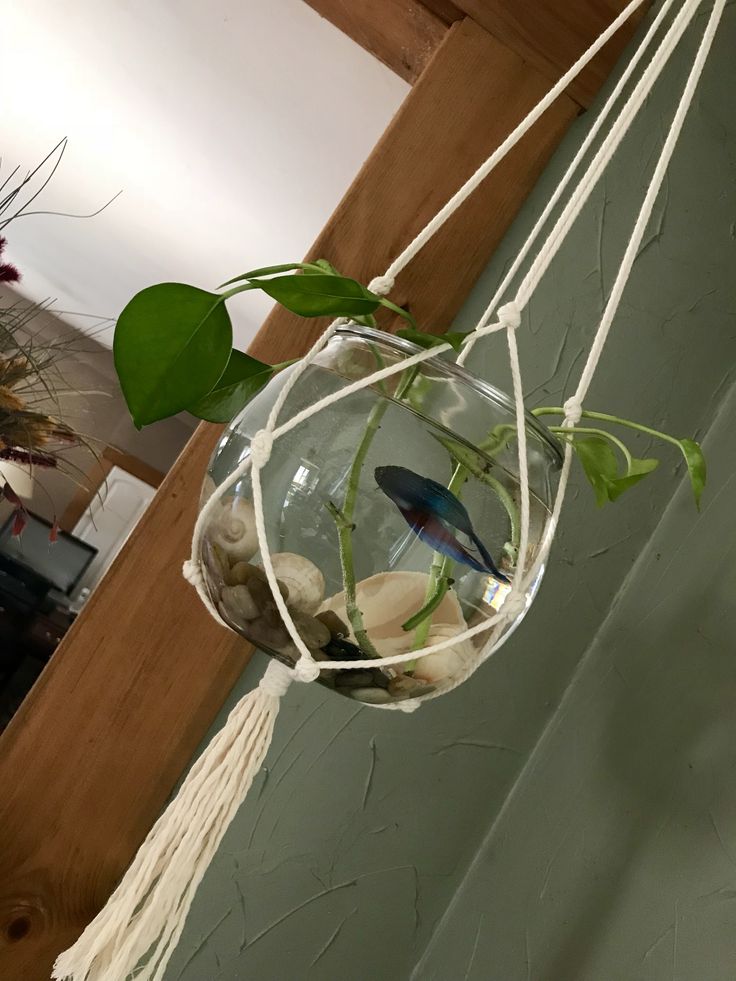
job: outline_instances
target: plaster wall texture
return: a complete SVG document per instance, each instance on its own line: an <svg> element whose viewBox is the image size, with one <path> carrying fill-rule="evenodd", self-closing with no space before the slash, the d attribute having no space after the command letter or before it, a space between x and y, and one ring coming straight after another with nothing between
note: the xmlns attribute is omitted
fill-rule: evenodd
<svg viewBox="0 0 736 981"><path fill-rule="evenodd" d="M575 479L546 580L522 629L463 687L410 716L357 707L314 686L294 686L284 702L271 754L201 886L166 981L294 981L313 978L322 981L455 981L459 978L522 981L718 981L732 976L736 838L733 790L733 668L730 663L736 616L728 585L734 578L731 507L734 466L733 399L726 401L736 361L736 86L732 85L736 8L729 7L587 404L699 439L706 435L713 476L699 517L683 483L683 466L665 449L639 441L637 455L662 454L662 467L651 479L600 512L580 474ZM532 302L519 336L529 404L560 404L579 371L705 19L701 13ZM584 134L590 117L579 119L459 316L459 325L471 326ZM476 356L473 367L491 381L506 386L504 346L496 340ZM264 665L260 656L250 666L216 724L221 725L232 702L256 683Z"/></svg>

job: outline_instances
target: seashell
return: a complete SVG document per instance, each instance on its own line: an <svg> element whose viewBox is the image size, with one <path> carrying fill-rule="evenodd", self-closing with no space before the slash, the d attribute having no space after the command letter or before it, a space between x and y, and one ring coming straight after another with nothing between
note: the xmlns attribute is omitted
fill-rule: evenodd
<svg viewBox="0 0 736 981"><path fill-rule="evenodd" d="M241 561L248 561L255 555L259 547L255 524L254 508L251 501L240 497L227 497L215 505L213 517L207 529L208 538L226 554L231 565Z"/></svg>
<svg viewBox="0 0 736 981"><path fill-rule="evenodd" d="M272 598L271 590L264 569L246 562L238 562L230 568L227 575L227 581L229 585L245 584L252 588L254 581L263 584L268 591L269 598ZM285 600L288 600L288 589L283 583L279 582L279 589ZM262 587L256 586L257 591Z"/></svg>
<svg viewBox="0 0 736 981"><path fill-rule="evenodd" d="M260 611L247 586L243 584L231 586L223 586L220 592L221 605L227 612L230 618L236 622L255 620L259 615Z"/></svg>
<svg viewBox="0 0 736 981"><path fill-rule="evenodd" d="M460 677L477 658L479 653L475 648L471 640L467 639L436 653L418 658L413 673L413 678L434 685L450 682ZM455 636L459 633L458 629L439 624L432 627L426 643L427 647Z"/></svg>
<svg viewBox="0 0 736 981"><path fill-rule="evenodd" d="M229 565L222 551L209 540L205 539L203 543L202 555L205 569L209 576L215 582L215 592L222 582L228 583L230 571Z"/></svg>
<svg viewBox="0 0 736 981"><path fill-rule="evenodd" d="M404 571L380 573L359 582L356 587L356 601L363 614L363 620L369 636L379 654L384 657L410 651L414 635L402 630L402 624L424 605L428 577L425 573ZM463 632L467 627L459 602L454 592L450 590L443 598L433 615L433 630L440 626L447 626L453 634ZM333 613L341 620L347 620L344 593L341 592L323 602L318 615ZM355 640L351 630L347 636L350 641Z"/></svg>
<svg viewBox="0 0 736 981"><path fill-rule="evenodd" d="M389 692L395 699L400 699L420 697L430 693L435 690L434 685L429 684L417 678L406 675L400 675L390 681L388 687Z"/></svg>
<svg viewBox="0 0 736 981"><path fill-rule="evenodd" d="M386 704L392 701L392 697L386 689L375 687L358 687L349 689L348 693L351 698L369 704Z"/></svg>
<svg viewBox="0 0 736 981"><path fill-rule="evenodd" d="M295 553L284 552L271 554L271 559L276 576L288 589L288 604L290 609L301 613L312 614L316 612L324 596L325 582L321 571L309 559Z"/></svg>

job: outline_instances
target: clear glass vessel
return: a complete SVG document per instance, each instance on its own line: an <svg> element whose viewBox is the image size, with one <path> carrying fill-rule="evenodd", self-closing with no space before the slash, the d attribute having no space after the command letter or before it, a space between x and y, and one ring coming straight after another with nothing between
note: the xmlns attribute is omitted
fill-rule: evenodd
<svg viewBox="0 0 736 981"><path fill-rule="evenodd" d="M453 637L495 614L508 596L516 569L520 499L514 406L509 397L449 361L432 358L322 409L274 443L271 458L262 473L265 519L270 550L283 595L306 645L318 661L363 659L405 652ZM262 570L254 524L249 472L220 499L207 522L201 556L207 590L225 620L258 648L292 666L299 655L282 622ZM380 705L449 688L487 643L495 650L522 619L525 610L512 620L440 652L390 668L322 671L319 682L357 701ZM313 403L384 366L404 360L419 350L413 343L374 330L353 325L340 329L295 385L280 415L281 423ZM526 415L531 500L529 564L534 561L548 526L551 504L562 457L559 443L538 420ZM249 454L251 437L263 426L293 367L274 378L227 428L211 460L203 492L204 501ZM542 568L527 592L527 609L538 589Z"/></svg>

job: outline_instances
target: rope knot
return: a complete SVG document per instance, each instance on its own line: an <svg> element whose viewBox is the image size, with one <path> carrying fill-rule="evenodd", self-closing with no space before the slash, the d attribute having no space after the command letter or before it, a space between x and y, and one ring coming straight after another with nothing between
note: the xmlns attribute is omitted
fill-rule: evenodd
<svg viewBox="0 0 736 981"><path fill-rule="evenodd" d="M203 586L203 576L201 568L198 562L194 560L188 560L184 562L182 569L183 577L192 585L198 589Z"/></svg>
<svg viewBox="0 0 736 981"><path fill-rule="evenodd" d="M251 455L253 463L260 469L267 464L271 455L273 444L273 435L269 430L260 429L254 436L251 442Z"/></svg>
<svg viewBox="0 0 736 981"><path fill-rule="evenodd" d="M320 674L320 670L316 662L310 657L308 658L302 655L293 670L293 675L296 680L301 682L308 683L316 680Z"/></svg>
<svg viewBox="0 0 736 981"><path fill-rule="evenodd" d="M292 671L279 661L271 660L259 684L260 689L267 694L277 698L281 697L285 694L293 680L293 675Z"/></svg>
<svg viewBox="0 0 736 981"><path fill-rule="evenodd" d="M371 280L368 286L369 291L381 296L388 294L393 288L395 284L395 280L392 277L385 275L375 277Z"/></svg>
<svg viewBox="0 0 736 981"><path fill-rule="evenodd" d="M515 330L521 325L521 311L517 303L512 300L500 307L497 314L499 321L503 326L511 328Z"/></svg>
<svg viewBox="0 0 736 981"><path fill-rule="evenodd" d="M501 613L509 619L515 619L523 613L527 607L527 599L524 594L512 589L512 590L507 596L501 608Z"/></svg>
<svg viewBox="0 0 736 981"><path fill-rule="evenodd" d="M577 425L580 421L582 417L582 405L580 400L576 396L572 396L564 402L565 420L573 425Z"/></svg>

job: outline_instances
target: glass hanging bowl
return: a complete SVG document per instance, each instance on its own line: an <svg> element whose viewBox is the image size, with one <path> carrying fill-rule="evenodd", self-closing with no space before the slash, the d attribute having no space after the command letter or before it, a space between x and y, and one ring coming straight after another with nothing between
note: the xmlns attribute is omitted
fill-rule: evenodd
<svg viewBox="0 0 736 981"><path fill-rule="evenodd" d="M511 398L454 364L436 356L324 408L277 440L261 475L267 536L281 592L303 640L318 662L383 657L438 643L486 620L503 607L515 575L520 502L515 415ZM264 652L292 666L300 656L281 619L262 570L254 521L249 470L214 505L204 532L200 557L209 596L226 622ZM496 649L518 625L536 594L543 571L542 566L526 591L527 605L519 614L443 651L391 667L321 671L319 682L361 703L384 704L449 689L480 655ZM420 350L415 344L375 330L352 325L340 328L299 379L281 411L279 422L384 366L403 361ZM533 563L549 527L551 504L562 457L559 442L529 413L526 417L531 505L527 570ZM279 373L227 427L211 460L202 495L203 503L249 454L251 438L264 424L293 367ZM435 607L416 625L431 598Z"/></svg>

